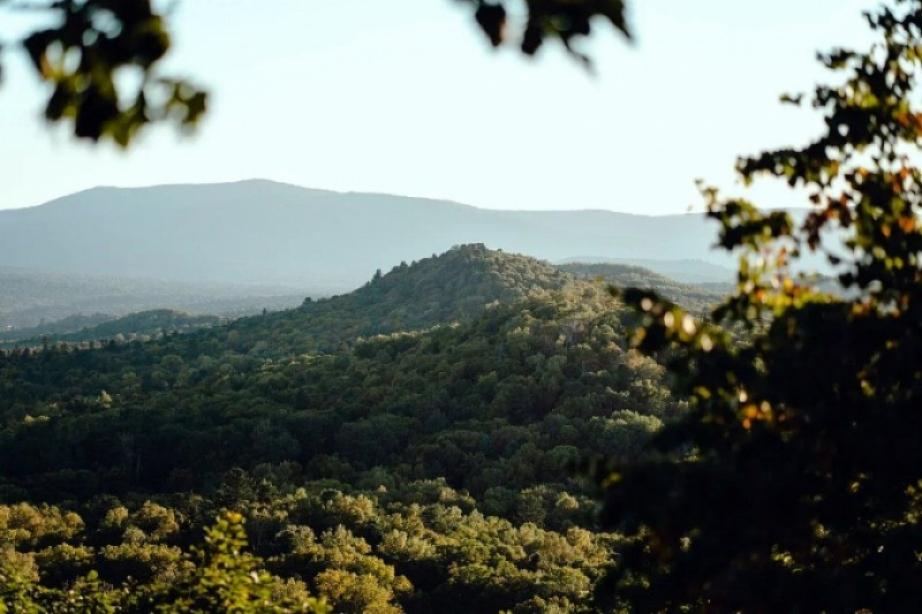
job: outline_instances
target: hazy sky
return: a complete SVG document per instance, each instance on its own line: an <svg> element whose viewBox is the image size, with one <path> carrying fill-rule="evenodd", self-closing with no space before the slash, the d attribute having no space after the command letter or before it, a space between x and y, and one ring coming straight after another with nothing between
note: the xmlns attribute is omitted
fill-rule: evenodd
<svg viewBox="0 0 922 614"><path fill-rule="evenodd" d="M194 137L181 137L169 128L150 133L129 153L77 143L60 130L49 130L39 116L42 91L17 50L4 53L7 74L0 91L0 208L28 206L95 185L129 186L173 182L208 182L260 177L320 188L440 197L484 207L518 209L602 208L639 213L677 213L698 202L693 181L698 177L732 187L734 156L772 146L799 143L818 130L818 116L777 104L780 92L804 90L821 76L814 51L867 39L860 11L876 3L859 0L776 0L769 2L730 0L633 0L630 4L636 42L629 45L609 28L601 28L588 48L597 61L597 74L590 76L553 44L545 47L536 62L508 50L494 53L457 3L445 0L181 0L174 15L175 49L168 66L196 79L211 91L211 113ZM787 191L762 187L753 195L766 205L799 205ZM17 25L0 11L0 38L10 39Z"/></svg>

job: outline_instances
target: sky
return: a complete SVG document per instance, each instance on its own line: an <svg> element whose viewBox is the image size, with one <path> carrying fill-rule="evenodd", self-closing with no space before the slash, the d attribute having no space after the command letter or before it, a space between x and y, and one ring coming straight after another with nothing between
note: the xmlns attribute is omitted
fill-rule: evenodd
<svg viewBox="0 0 922 614"><path fill-rule="evenodd" d="M592 40L581 46L595 58L596 70L590 75L556 44L548 44L533 61L510 49L493 50L460 4L452 0L178 0L171 16L175 47L163 70L190 77L210 91L210 113L194 135L184 136L170 128L155 128L128 151L82 143L40 119L44 90L15 47L4 52L5 76L0 88L0 209L37 205L59 196L100 185L134 186L266 178L316 188L444 198L482 207L504 209L599 209L648 214L681 213L700 205L695 178L743 195L731 169L737 156L773 147L800 144L819 132L820 118L814 111L779 105L779 94L806 90L824 76L814 52L834 46L861 45L868 37L860 12L876 4L866 0L775 0L768 2L729 0L633 0L629 4L635 39L631 44L609 27L599 27ZM803 197L780 186L758 184L747 195L765 206L801 206ZM0 40L14 40L24 24L0 11Z"/></svg>

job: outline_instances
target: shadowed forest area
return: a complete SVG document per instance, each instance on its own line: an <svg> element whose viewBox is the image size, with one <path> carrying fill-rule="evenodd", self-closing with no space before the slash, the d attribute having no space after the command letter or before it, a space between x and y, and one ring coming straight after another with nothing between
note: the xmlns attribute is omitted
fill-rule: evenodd
<svg viewBox="0 0 922 614"><path fill-rule="evenodd" d="M917 81L922 63L922 1L897 0L865 13L869 47L819 52L829 82L781 100L822 116L821 132L804 144L743 154L735 166L741 189L766 179L788 187L808 210L765 209L700 182L704 219L722 260L705 262L685 253L699 275L735 262L735 277L710 284L677 279L626 262L631 254L582 260L574 250L610 236L591 227L605 216L582 217L566 228L569 256L517 253L480 238L397 264L396 249L352 291L327 288L292 305L286 285L225 313L141 308L35 322L0 335L0 612L73 612L917 612L922 604L922 172L917 166L922 127ZM81 139L130 147L160 122L190 128L209 110L207 94L189 81L160 73L170 48L170 20L147 0L69 0L33 7L57 18L60 26L29 32L22 44L49 93L44 114ZM589 36L634 37L620 0L456 1L492 46L516 48L528 57L551 43L561 45L577 70L592 69L595 59L581 44ZM283 193L325 215L342 215L346 196L249 181L244 190ZM21 302L71 292L60 276L35 278L10 268ZM520 241L554 242L540 215L507 215L503 233ZM244 247L203 264L265 282L270 260L233 259ZM690 233L684 219L662 226L639 220L629 233L638 246ZM424 206L454 211L472 233L490 215L433 200ZM41 255L67 262L105 256L55 245ZM192 278L157 291L199 301ZM31 221L12 232L26 249L45 223ZM121 302L140 293L95 280ZM130 84L114 76L126 66L145 76ZM0 220L40 220L43 207ZM89 207L100 206L101 191L77 195ZM357 260L337 275L356 275Z"/></svg>

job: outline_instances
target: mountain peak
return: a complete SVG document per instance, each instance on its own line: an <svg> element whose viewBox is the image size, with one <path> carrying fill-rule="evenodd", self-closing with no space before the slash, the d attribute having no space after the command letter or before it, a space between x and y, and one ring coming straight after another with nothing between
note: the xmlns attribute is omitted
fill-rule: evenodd
<svg viewBox="0 0 922 614"><path fill-rule="evenodd" d="M516 300L535 290L552 290L562 288L570 277L555 267L531 257L488 249L484 243L459 244L443 253L408 264L404 261L385 275L379 272L356 294L382 296L390 294L418 302L420 296L427 297L421 302L428 302L432 305L466 305L460 310L465 312L470 308L476 309L494 300Z"/></svg>
<svg viewBox="0 0 922 614"><path fill-rule="evenodd" d="M488 249L483 243L458 245L444 253L409 263L402 262L386 273L379 271L363 286L350 293L319 300L306 299L301 308L242 320L234 323L227 329L236 331L239 348L256 348L261 339L277 339L276 348L260 350L270 355L281 353L295 354L318 351L332 351L359 338L402 331L424 330L439 325L476 318L490 303L518 301L537 291L561 290L573 277L544 262L526 256Z"/></svg>

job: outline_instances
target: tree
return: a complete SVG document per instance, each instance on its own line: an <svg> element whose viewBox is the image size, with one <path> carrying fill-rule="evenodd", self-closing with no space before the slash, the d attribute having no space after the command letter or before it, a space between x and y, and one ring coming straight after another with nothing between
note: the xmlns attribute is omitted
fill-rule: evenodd
<svg viewBox="0 0 922 614"><path fill-rule="evenodd" d="M203 612L233 612L238 614L280 612L308 612L316 614L324 614L329 611L324 601L298 594L294 600L283 600L277 590L278 580L258 568L261 562L258 558L243 552L247 542L242 515L228 511L205 531L205 547L198 551L195 571L175 584L155 587L150 593L137 596L137 611L198 613Z"/></svg>
<svg viewBox="0 0 922 614"><path fill-rule="evenodd" d="M207 94L187 80L160 74L159 66L170 50L171 40L165 12L158 11L150 0L41 0L21 4L15 0L0 0L0 10L5 6L47 14L57 18L57 25L33 32L21 41L40 79L54 87L45 107L45 116L50 122L71 121L76 136L94 141L111 140L121 146L128 146L139 131L150 124L168 122L184 128L194 127L207 109ZM590 34L592 18L599 16L628 36L623 0L524 0L526 12L521 30L512 35L507 5L516 4L511 0L457 0L472 9L476 22L495 47L516 39L523 53L533 56L547 39L559 39L572 55L588 65L590 59L573 46L574 39ZM142 76L139 85L116 79L116 74L128 68ZM219 18L220 7L215 7L215 19Z"/></svg>
<svg viewBox="0 0 922 614"><path fill-rule="evenodd" d="M154 122L172 121L183 126L193 126L206 110L206 95L187 81L158 74L158 66L170 48L170 37L164 17L153 10L150 0L66 0L62 2L42 2L27 5L20 10L41 11L59 17L57 26L32 32L22 42L40 78L54 87L45 108L45 117L50 121L72 121L75 136L97 141L106 137L123 146L127 146L141 127ZM139 85L128 85L117 82L116 75L122 69L134 69L143 76ZM7 0L0 0L0 7L12 4Z"/></svg>
<svg viewBox="0 0 922 614"><path fill-rule="evenodd" d="M829 611L909 612L922 603L922 523L922 410L922 227L922 174L914 164L922 138L922 121L916 84L922 61L922 1L898 1L865 16L878 41L866 52L840 49L818 56L823 65L842 76L836 85L819 85L813 93L813 107L824 111L825 133L806 146L767 152L738 161L739 174L746 183L763 176L778 178L807 191L814 207L799 225L785 212L762 213L743 199L722 199L714 189L703 188L711 217L720 223L720 246L741 252L738 291L703 323L649 292L633 291L624 295L645 317L633 340L642 350L672 357L669 363L692 407L686 417L655 435L653 445L671 458L653 456L606 473L605 520L637 535L603 592L642 611ZM838 297L821 294L792 272L799 256L809 252L824 253L843 287ZM785 96L784 101L799 105L802 96Z"/></svg>

